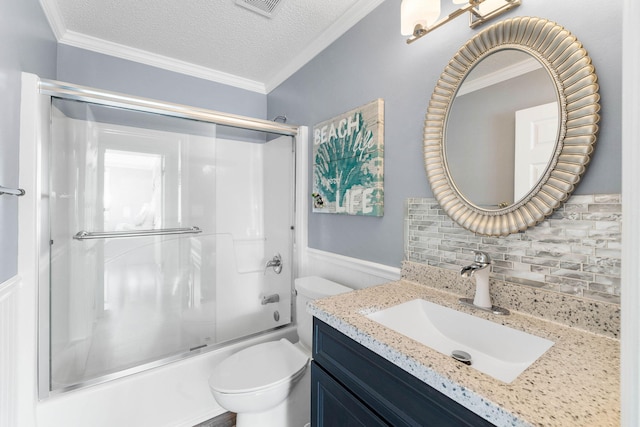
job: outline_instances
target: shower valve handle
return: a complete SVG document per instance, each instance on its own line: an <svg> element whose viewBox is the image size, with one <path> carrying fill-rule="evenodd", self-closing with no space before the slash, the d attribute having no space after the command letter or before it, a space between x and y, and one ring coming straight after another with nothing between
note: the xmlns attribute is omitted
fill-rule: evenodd
<svg viewBox="0 0 640 427"><path fill-rule="evenodd" d="M268 268L273 268L273 269L276 274L280 274L282 272L282 268L283 268L281 255L278 252L274 257L265 264L265 275L266 273Z"/></svg>

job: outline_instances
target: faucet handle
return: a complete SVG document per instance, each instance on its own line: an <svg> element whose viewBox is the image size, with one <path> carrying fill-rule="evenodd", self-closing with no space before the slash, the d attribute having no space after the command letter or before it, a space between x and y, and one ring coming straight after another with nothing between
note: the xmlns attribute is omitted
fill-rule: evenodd
<svg viewBox="0 0 640 427"><path fill-rule="evenodd" d="M474 262L481 264L491 264L491 260L489 255L487 253L480 251L476 251L474 250L475 257L474 258Z"/></svg>
<svg viewBox="0 0 640 427"><path fill-rule="evenodd" d="M268 268L272 267L273 268L275 273L280 274L283 268L282 259L280 253L276 253L271 260L268 260L265 265L264 275L265 274L266 274Z"/></svg>

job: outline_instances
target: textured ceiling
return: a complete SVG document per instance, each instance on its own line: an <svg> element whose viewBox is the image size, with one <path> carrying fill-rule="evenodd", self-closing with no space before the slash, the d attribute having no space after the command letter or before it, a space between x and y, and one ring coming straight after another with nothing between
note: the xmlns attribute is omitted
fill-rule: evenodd
<svg viewBox="0 0 640 427"><path fill-rule="evenodd" d="M39 0L59 41L68 44L190 74L265 93L275 87L382 2L384 0L282 0L271 19L237 5L234 0Z"/></svg>

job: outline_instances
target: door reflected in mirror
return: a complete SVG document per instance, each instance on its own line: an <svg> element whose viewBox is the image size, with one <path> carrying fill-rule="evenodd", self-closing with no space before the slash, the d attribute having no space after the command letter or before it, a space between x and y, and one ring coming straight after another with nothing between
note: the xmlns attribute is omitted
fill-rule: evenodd
<svg viewBox="0 0 640 427"><path fill-rule="evenodd" d="M560 122L560 111L557 92L554 82L546 68L534 57L523 51L512 49L504 49L486 56L471 70L459 87L447 117L444 136L444 160L447 165L451 180L468 203L486 210L498 210L516 203L525 197L534 189L549 166L557 147Z"/></svg>

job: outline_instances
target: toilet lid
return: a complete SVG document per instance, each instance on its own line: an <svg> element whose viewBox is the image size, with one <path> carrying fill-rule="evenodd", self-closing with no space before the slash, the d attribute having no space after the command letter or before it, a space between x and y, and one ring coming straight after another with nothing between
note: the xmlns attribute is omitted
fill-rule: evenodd
<svg viewBox="0 0 640 427"><path fill-rule="evenodd" d="M263 343L246 348L230 356L217 365L209 379L209 386L216 391L223 393L240 393L249 392L271 387L283 382L287 382L305 369L309 358L286 339Z"/></svg>

